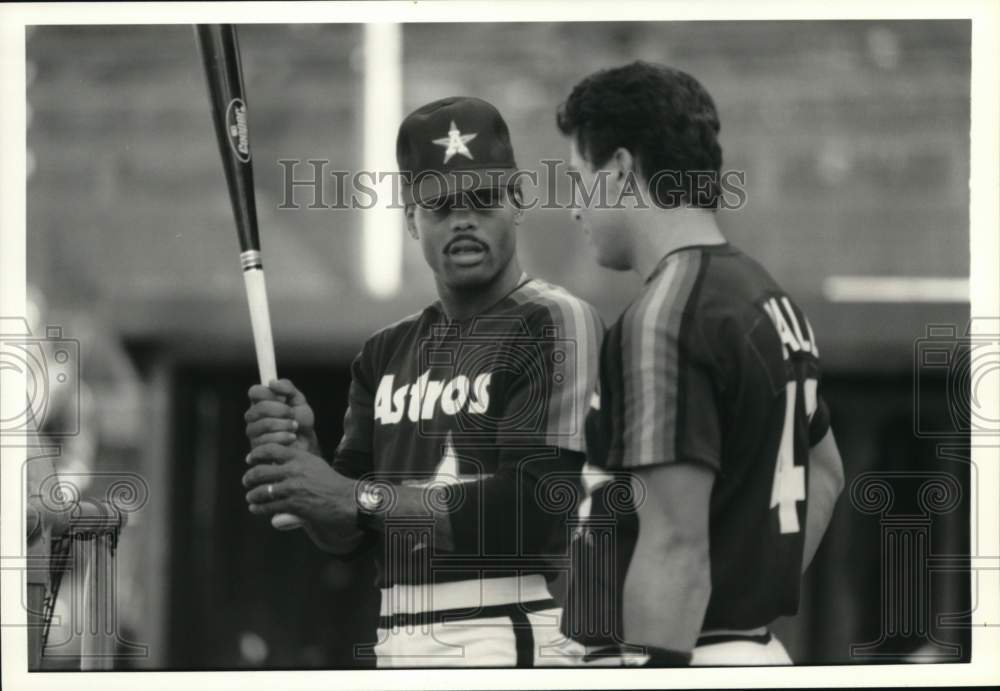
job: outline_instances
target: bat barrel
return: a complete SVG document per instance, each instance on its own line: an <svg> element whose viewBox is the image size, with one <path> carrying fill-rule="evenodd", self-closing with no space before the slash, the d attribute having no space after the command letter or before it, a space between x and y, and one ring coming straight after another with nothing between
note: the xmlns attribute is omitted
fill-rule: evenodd
<svg viewBox="0 0 1000 691"><path fill-rule="evenodd" d="M196 25L195 30L207 80L213 120L237 225L241 251L260 250L249 137L248 114L237 35L234 25Z"/></svg>

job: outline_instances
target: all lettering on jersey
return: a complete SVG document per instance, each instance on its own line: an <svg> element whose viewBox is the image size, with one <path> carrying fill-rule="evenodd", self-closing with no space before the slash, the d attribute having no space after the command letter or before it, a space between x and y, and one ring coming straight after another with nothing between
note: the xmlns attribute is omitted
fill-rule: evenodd
<svg viewBox="0 0 1000 691"><path fill-rule="evenodd" d="M782 534L798 533L801 528L798 518L796 504L806 499L806 484L805 469L795 464L793 430L798 386L795 380L786 382L785 417L772 488L770 507L779 509L779 526ZM800 320L786 296L768 298L763 304L763 308L775 327L782 345L782 356L787 361L793 354L803 352L818 357L819 353L811 326L803 314ZM811 421L817 406L817 380L808 377L803 382L804 407L807 419Z"/></svg>
<svg viewBox="0 0 1000 691"><path fill-rule="evenodd" d="M418 377L416 382L394 388L396 374L387 374L382 377L376 392L374 407L374 419L384 425L400 423L405 415L411 422L433 419L438 411L451 417L463 411L473 415L486 413L490 404L489 391L492 373L488 372L477 375L473 380L463 374L444 380L431 380L429 370Z"/></svg>

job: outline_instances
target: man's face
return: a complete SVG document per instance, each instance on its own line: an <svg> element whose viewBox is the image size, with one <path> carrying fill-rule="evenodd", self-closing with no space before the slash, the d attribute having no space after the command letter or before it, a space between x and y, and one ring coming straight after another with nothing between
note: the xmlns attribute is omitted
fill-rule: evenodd
<svg viewBox="0 0 1000 691"><path fill-rule="evenodd" d="M521 213L504 191L487 189L463 194L412 207L407 210L408 227L412 235L419 240L427 263L442 283L451 288L465 288L491 284L509 263L516 250L516 226Z"/></svg>
<svg viewBox="0 0 1000 691"><path fill-rule="evenodd" d="M622 210L613 208L617 202L621 187L619 172L612 164L605 168L595 168L579 151L575 137L571 137L569 171L578 179L572 182L574 197L571 211L574 219L581 225L599 265L616 270L629 270L631 266Z"/></svg>

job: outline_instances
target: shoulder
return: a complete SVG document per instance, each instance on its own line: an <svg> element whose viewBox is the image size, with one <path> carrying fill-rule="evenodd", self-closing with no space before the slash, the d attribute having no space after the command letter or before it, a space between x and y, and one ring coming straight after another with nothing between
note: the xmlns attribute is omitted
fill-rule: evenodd
<svg viewBox="0 0 1000 691"><path fill-rule="evenodd" d="M656 334L678 334L699 316L699 304L711 258L697 247L672 253L657 272L650 278L637 297L622 316L622 337L629 340L642 340Z"/></svg>
<svg viewBox="0 0 1000 691"><path fill-rule="evenodd" d="M518 302L522 313L527 319L532 332L542 328L554 328L560 337L571 337L591 339L598 338L603 334L604 324L597 310L591 304L562 287L533 277L513 296Z"/></svg>
<svg viewBox="0 0 1000 691"><path fill-rule="evenodd" d="M670 255L657 273L652 276L637 297L622 315L614 331L614 341L626 356L640 358L643 363L663 362L665 358L680 354L684 361L712 367L720 367L726 353L742 341L733 335L746 330L742 322L747 318L746 306L753 306L745 298L746 291L732 285L733 262L742 262L742 255L738 251L725 248L689 248Z"/></svg>
<svg viewBox="0 0 1000 691"><path fill-rule="evenodd" d="M752 301L762 293L780 290L780 287L764 266L754 258L734 247L728 245L724 250L718 251L711 256L706 279L706 290L713 294L730 296L733 301Z"/></svg>
<svg viewBox="0 0 1000 691"><path fill-rule="evenodd" d="M744 336L757 327L766 317L768 304L776 300L786 303L791 299L763 265L747 254L730 247L724 252L718 252L711 256L704 279L697 292L696 305L698 327L704 331L706 338L716 344L740 347Z"/></svg>

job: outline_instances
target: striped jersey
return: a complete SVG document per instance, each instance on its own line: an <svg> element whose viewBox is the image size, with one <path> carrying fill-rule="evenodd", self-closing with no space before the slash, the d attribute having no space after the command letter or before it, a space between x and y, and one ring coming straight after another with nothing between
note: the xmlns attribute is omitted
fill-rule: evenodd
<svg viewBox="0 0 1000 691"><path fill-rule="evenodd" d="M585 452L584 422L596 381L603 324L593 307L559 287L524 275L513 291L485 312L464 321L448 319L439 302L372 335L354 360L344 434L335 454L334 467L348 476L410 486L446 485L454 547L446 554L429 543L429 528L411 520L394 525L389 518L378 555L380 586L473 579L493 575L542 573L554 540L565 539L565 523L575 508L562 500L559 488L578 479Z"/></svg>
<svg viewBox="0 0 1000 691"><path fill-rule="evenodd" d="M711 593L703 628L748 629L797 612L805 525L809 449L828 431L828 414L818 392L820 370L815 335L804 314L760 265L728 243L681 248L667 255L606 336L601 353L600 404L588 418L589 463L611 470L675 462L700 462L717 472L710 502ZM639 525L639 530L657 530L656 526Z"/></svg>

